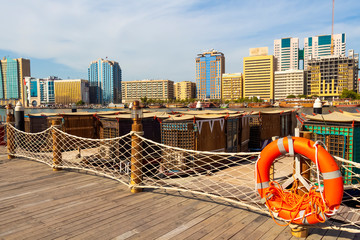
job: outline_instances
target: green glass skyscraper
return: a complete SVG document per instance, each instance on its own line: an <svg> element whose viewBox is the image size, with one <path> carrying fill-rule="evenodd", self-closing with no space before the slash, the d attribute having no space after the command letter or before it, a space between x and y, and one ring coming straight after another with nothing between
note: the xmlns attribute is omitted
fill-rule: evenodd
<svg viewBox="0 0 360 240"><path fill-rule="evenodd" d="M26 106L26 92L24 86L24 77L30 77L30 60L21 58L15 59L8 58L4 58L4 59L0 61L0 104L4 105L10 103L14 104L18 101L22 102L23 106Z"/></svg>

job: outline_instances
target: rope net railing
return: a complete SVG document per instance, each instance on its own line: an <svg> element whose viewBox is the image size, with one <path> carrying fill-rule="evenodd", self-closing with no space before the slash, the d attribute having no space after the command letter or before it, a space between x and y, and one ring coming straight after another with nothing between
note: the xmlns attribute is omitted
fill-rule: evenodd
<svg viewBox="0 0 360 240"><path fill-rule="evenodd" d="M130 133L120 137L108 139L91 139L78 137L65 133L54 126L40 133L26 133L18 130L7 124L6 140L15 143L7 150L12 156L23 157L42 162L54 168L85 170L114 179L131 188L155 188L189 192L194 194L203 195L244 206L255 212L269 214L268 210L260 198L255 188L255 164L259 156L258 152L229 153L217 152L203 152L178 148L161 144L145 138L135 132ZM360 164L336 157L337 163L344 177L344 195L341 207L336 215L326 222L311 227L329 228L360 233ZM270 179L288 188L292 186L296 180L293 176L295 169L294 157L285 155L275 160L271 173ZM306 172L300 172L309 176L305 181L310 185L317 185L316 173L317 167L310 161L305 159L307 165ZM322 182L322 176L320 172L320 182Z"/></svg>
<svg viewBox="0 0 360 240"><path fill-rule="evenodd" d="M5 122L1 122L0 120L0 147L2 146L6 146L6 124ZM1 153L0 151L0 154L4 154L5 152L6 151L2 151ZM5 147L2 148L5 149Z"/></svg>

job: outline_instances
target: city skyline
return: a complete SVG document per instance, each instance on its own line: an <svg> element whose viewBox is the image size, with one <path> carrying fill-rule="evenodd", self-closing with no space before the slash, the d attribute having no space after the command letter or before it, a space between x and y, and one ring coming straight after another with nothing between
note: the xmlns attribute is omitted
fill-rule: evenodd
<svg viewBox="0 0 360 240"><path fill-rule="evenodd" d="M257 1L256 3L244 1L235 2L225 1L178 1L174 2L160 1L138 1L134 2L120 1L116 2L110 1L64 1L56 3L41 0L31 3L26 1L6 2L1 3L5 19L12 19L14 11L27 21L21 21L17 18L2 27L5 33L0 40L0 57L18 58L23 57L31 60L31 72L33 77L44 78L53 75L63 78L80 78L87 79L87 66L93 59L106 58L119 62L123 72L123 81L146 79L169 79L175 82L186 81L195 81L195 59L197 54L212 48L224 53L226 60L225 73L242 72L243 58L248 56L249 48L269 46L269 54L273 54L273 40L290 37L299 38L299 47L304 48L304 38L314 36L331 34L331 22L332 0L291 2L287 1ZM335 1L335 15L334 34L346 33L347 49L353 49L360 52L360 17L357 13L360 8L360 1Z"/></svg>

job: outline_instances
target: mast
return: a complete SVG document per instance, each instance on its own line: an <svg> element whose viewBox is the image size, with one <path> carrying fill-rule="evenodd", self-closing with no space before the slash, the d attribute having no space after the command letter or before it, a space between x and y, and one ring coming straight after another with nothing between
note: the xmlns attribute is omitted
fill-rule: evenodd
<svg viewBox="0 0 360 240"><path fill-rule="evenodd" d="M334 1L336 0L331 1L333 2L332 5L332 25L331 40L331 55L335 54L334 53L334 38L333 40L334 36L333 37L334 33Z"/></svg>

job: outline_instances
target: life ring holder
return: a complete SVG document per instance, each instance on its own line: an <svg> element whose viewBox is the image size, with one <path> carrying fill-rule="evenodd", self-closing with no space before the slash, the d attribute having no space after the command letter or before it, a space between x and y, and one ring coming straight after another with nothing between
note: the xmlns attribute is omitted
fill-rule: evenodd
<svg viewBox="0 0 360 240"><path fill-rule="evenodd" d="M290 223L301 224L315 224L319 222L324 222L329 217L335 214L341 203L343 192L343 180L338 167L335 161L332 157L323 147L312 141L304 138L296 137L286 137L274 141L269 144L262 150L256 163L256 167L255 171L256 177L256 188L262 200L269 209L270 213L273 217L278 217ZM291 194L288 190L284 190L277 182L270 182L270 168L275 159L282 155L287 153L293 154L299 154L308 158L315 164L323 176L323 191L318 192L318 186L311 187L309 193L302 197L293 192ZM284 201L284 198L290 198L296 201L291 203ZM320 182L318 177L318 184Z"/></svg>

